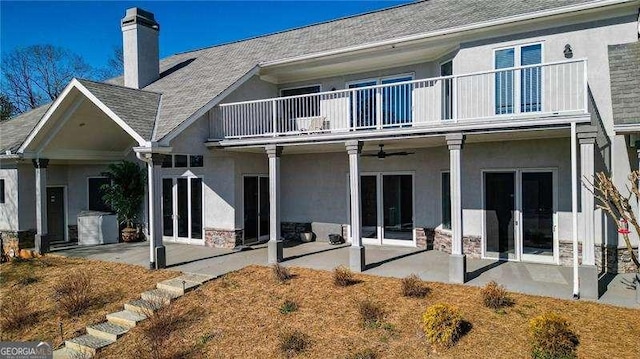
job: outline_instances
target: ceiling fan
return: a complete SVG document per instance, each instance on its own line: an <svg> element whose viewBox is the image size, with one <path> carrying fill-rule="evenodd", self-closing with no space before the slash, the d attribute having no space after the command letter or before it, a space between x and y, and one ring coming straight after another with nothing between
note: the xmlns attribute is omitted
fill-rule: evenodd
<svg viewBox="0 0 640 359"><path fill-rule="evenodd" d="M408 152L404 151L396 152L385 152L383 148L384 144L379 144L380 149L377 153L373 154L365 154L361 156L372 157L376 157L379 159L383 159L387 157L394 156L404 156L413 154L416 152Z"/></svg>

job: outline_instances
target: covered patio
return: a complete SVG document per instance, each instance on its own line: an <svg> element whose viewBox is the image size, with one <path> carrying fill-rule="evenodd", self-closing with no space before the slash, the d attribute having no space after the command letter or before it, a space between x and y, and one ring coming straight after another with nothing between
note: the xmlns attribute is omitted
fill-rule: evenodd
<svg viewBox="0 0 640 359"><path fill-rule="evenodd" d="M498 281L510 291L566 299L572 299L572 269L568 267L516 262L498 261L483 259L467 259L467 281L465 285L481 286L492 280ZM367 260L364 273L374 275L402 278L411 274L416 274L425 281L449 282L448 263L449 255L440 251L401 247L375 246L366 246ZM256 245L245 251L205 247L173 243L165 243L167 255L167 269L219 276L242 268L249 265L268 265L267 244ZM293 267L303 267L322 270L333 270L336 266L349 264L349 245L334 246L324 242L300 243L285 243L282 265ZM148 242L130 244L123 243L86 247L64 247L52 250L54 254L58 255L108 261L115 261L148 267ZM635 292L632 287L632 274L620 274L601 276L599 283L601 295L598 302L633 308L640 307L635 301Z"/></svg>

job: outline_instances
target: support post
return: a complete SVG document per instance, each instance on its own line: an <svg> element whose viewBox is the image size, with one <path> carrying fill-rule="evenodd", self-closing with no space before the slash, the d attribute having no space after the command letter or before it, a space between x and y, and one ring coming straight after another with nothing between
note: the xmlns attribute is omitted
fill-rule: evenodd
<svg viewBox="0 0 640 359"><path fill-rule="evenodd" d="M466 278L466 257L463 253L462 205L461 204L461 153L465 137L463 133L455 133L446 135L446 140L450 155L450 178L451 200L451 226L452 234L451 253L449 261L449 281L453 283L464 283Z"/></svg>
<svg viewBox="0 0 640 359"><path fill-rule="evenodd" d="M599 295L598 284L598 272L595 260L595 238L594 219L595 203L593 191L594 169L595 142L597 134L597 127L590 125L586 126L581 126L577 128L577 137L580 146L581 180L582 184L581 189L581 202L583 221L582 260L579 270L580 295L585 298L593 299L597 299Z"/></svg>
<svg viewBox="0 0 640 359"><path fill-rule="evenodd" d="M283 261L283 241L281 237L280 206L280 159L282 152L282 146L268 145L266 149L269 165L269 188L270 210L270 235L268 243L268 263L272 264Z"/></svg>
<svg viewBox="0 0 640 359"><path fill-rule="evenodd" d="M35 249L39 254L43 254L49 252L49 246L47 222L47 169L49 161L48 159L37 158L32 160L35 170L36 181L35 185L36 195L36 226L37 232L35 236Z"/></svg>
<svg viewBox="0 0 640 359"><path fill-rule="evenodd" d="M366 261L365 260L365 249L362 244L361 235L361 218L360 220L361 204L360 171L359 164L363 143L359 141L347 141L346 147L349 159L350 204L351 210L350 216L351 238L351 245L349 249L349 265L351 270L357 272L361 272L365 270Z"/></svg>
<svg viewBox="0 0 640 359"><path fill-rule="evenodd" d="M577 198L578 186L577 182L579 179L577 173L577 146L576 123L572 121L571 126L571 185L572 213L572 232L573 254L573 295L574 299L579 299L580 295L579 275L578 244L578 215L577 213L578 209Z"/></svg>
<svg viewBox="0 0 640 359"><path fill-rule="evenodd" d="M146 155L148 175L148 211L149 217L148 222L149 229L150 263L150 269L158 269L166 267L166 251L162 239L162 223L161 200L161 176L160 172L162 163L165 155L152 153Z"/></svg>

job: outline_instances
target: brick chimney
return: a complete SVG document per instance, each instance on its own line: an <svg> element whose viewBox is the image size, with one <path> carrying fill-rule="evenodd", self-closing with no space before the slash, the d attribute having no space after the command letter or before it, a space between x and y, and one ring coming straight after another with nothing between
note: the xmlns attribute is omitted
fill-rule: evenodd
<svg viewBox="0 0 640 359"><path fill-rule="evenodd" d="M154 14L139 8L131 8L126 10L125 16L121 22L121 27L123 35L124 81L124 86L133 88L140 89L159 79L159 24L155 21Z"/></svg>

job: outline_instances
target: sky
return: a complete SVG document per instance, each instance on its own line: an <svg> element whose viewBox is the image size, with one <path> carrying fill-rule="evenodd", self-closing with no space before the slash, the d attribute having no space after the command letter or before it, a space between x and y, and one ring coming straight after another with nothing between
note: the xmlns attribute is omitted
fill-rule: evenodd
<svg viewBox="0 0 640 359"><path fill-rule="evenodd" d="M128 8L137 6L154 13L160 27L160 52L161 58L177 53L242 39L389 7L410 1L248 1L190 1L186 2L166 1L77 1L55 2L10 1L0 0L0 56L15 49L37 44L50 44L66 48L81 56L92 66L98 68L106 66L108 59L112 56L114 47L122 47L120 21Z"/></svg>

